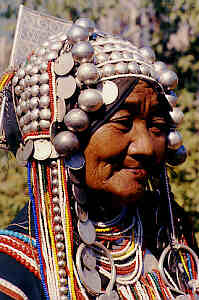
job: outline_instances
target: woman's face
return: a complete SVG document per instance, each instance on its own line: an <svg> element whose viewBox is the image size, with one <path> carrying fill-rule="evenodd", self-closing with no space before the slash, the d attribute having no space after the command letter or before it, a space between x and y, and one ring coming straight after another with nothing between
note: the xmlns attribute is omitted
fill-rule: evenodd
<svg viewBox="0 0 199 300"><path fill-rule="evenodd" d="M167 131L167 126L161 105L158 101L156 93L144 82L138 84L127 98L124 103L117 112L113 115L109 121L98 129L92 136L85 150L86 168L86 183L90 190L94 190L108 196L114 201L121 204L126 204L133 203L141 198L145 190L149 175L157 171L158 167L164 162Z"/></svg>

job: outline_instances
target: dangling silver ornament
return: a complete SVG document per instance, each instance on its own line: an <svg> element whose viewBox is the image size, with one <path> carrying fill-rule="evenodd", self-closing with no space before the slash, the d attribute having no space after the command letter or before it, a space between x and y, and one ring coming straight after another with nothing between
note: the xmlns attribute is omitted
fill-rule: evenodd
<svg viewBox="0 0 199 300"><path fill-rule="evenodd" d="M141 64L140 66L140 70L141 74L148 76L150 75L150 67L144 64Z"/></svg>
<svg viewBox="0 0 199 300"><path fill-rule="evenodd" d="M174 72L170 70L167 70L163 71L160 75L159 80L161 84L169 89L175 89L177 86L178 82L178 78L175 72Z"/></svg>
<svg viewBox="0 0 199 300"><path fill-rule="evenodd" d="M45 72L47 70L48 66L49 65L45 62L43 62L40 66L39 68L41 72Z"/></svg>
<svg viewBox="0 0 199 300"><path fill-rule="evenodd" d="M182 111L181 112L180 108L176 107L173 107L173 110L170 112L169 113L173 121L176 125L178 125L183 121L184 115Z"/></svg>
<svg viewBox="0 0 199 300"><path fill-rule="evenodd" d="M89 248L84 248L84 250L82 252L82 261L84 265L87 269L91 270L96 268L96 256L93 250Z"/></svg>
<svg viewBox="0 0 199 300"><path fill-rule="evenodd" d="M169 94L165 94L165 96L167 99L169 103L172 107L175 107L177 103L178 98L176 94L171 90Z"/></svg>
<svg viewBox="0 0 199 300"><path fill-rule="evenodd" d="M73 44L77 42L82 41L88 40L89 33L87 29L75 24L73 25L72 25L69 29L67 33L68 39L68 41L72 43Z"/></svg>
<svg viewBox="0 0 199 300"><path fill-rule="evenodd" d="M53 60L57 58L58 56L57 50L56 52L55 50L53 51L54 50L51 51L45 55L45 59L49 61L49 60Z"/></svg>
<svg viewBox="0 0 199 300"><path fill-rule="evenodd" d="M101 52L97 54L96 55L96 63L99 64L104 62L107 61L109 56L108 55L108 54Z"/></svg>
<svg viewBox="0 0 199 300"><path fill-rule="evenodd" d="M140 69L139 65L135 62L131 62L129 63L128 64L128 73L137 74L139 74L141 72Z"/></svg>
<svg viewBox="0 0 199 300"><path fill-rule="evenodd" d="M168 150L167 156L167 160L168 164L173 165L171 166L176 166L181 164L184 163L187 157L187 153L186 149L182 144L182 146L175 150Z"/></svg>
<svg viewBox="0 0 199 300"><path fill-rule="evenodd" d="M39 47L41 48L37 48L35 51L35 55L40 56L41 56L45 55L46 51L47 50L43 47Z"/></svg>
<svg viewBox="0 0 199 300"><path fill-rule="evenodd" d="M163 62L159 61L155 61L157 62L154 62L153 66L156 72L159 73L163 72L163 71L167 70L167 65Z"/></svg>
<svg viewBox="0 0 199 300"><path fill-rule="evenodd" d="M83 63L78 69L77 74L77 78L81 81L88 85L96 83L99 78L99 74L97 69L94 64L90 63Z"/></svg>
<svg viewBox="0 0 199 300"><path fill-rule="evenodd" d="M15 94L19 96L23 91L23 88L21 86L17 85L16 87L15 85Z"/></svg>
<svg viewBox="0 0 199 300"><path fill-rule="evenodd" d="M102 71L102 77L109 77L115 74L115 66L112 64L107 64L103 66Z"/></svg>
<svg viewBox="0 0 199 300"><path fill-rule="evenodd" d="M26 101L21 101L20 106L20 107L22 111L22 112L26 113L28 110L28 106Z"/></svg>
<svg viewBox="0 0 199 300"><path fill-rule="evenodd" d="M103 98L101 93L95 89L87 89L82 91L78 99L78 104L81 109L88 112L93 112L99 110L103 104Z"/></svg>
<svg viewBox="0 0 199 300"><path fill-rule="evenodd" d="M64 122L67 128L72 131L76 132L80 132L84 131L88 128L89 124L89 120L87 115L83 110L76 108L71 110L65 115Z"/></svg>
<svg viewBox="0 0 199 300"><path fill-rule="evenodd" d="M65 52L60 56L59 56L55 62L54 70L57 75L65 75L69 73L72 69L74 65L74 61L71 52Z"/></svg>
<svg viewBox="0 0 199 300"><path fill-rule="evenodd" d="M66 77L61 77L57 79L56 83L57 89L57 96L61 98L62 99L67 99L71 97L75 92L76 88L76 82L73 76L70 75Z"/></svg>
<svg viewBox="0 0 199 300"><path fill-rule="evenodd" d="M127 74L128 72L128 64L124 62L120 62L116 64L115 67L115 73L118 74Z"/></svg>
<svg viewBox="0 0 199 300"><path fill-rule="evenodd" d="M53 140L53 144L55 148L56 151L61 155L67 156L74 152L78 151L80 146L78 138L77 139L76 135L69 131L63 131L59 133L58 133Z"/></svg>
<svg viewBox="0 0 199 300"><path fill-rule="evenodd" d="M168 136L168 148L171 149L175 150L179 148L182 144L182 137L180 133L176 130L174 130L170 132Z"/></svg>
<svg viewBox="0 0 199 300"><path fill-rule="evenodd" d="M154 52L150 47L146 46L139 49L139 50L141 54L145 59L147 61L153 63L155 60L155 54Z"/></svg>
<svg viewBox="0 0 199 300"><path fill-rule="evenodd" d="M31 121L31 115L30 111L26 111L28 112L24 115L24 123L27 124Z"/></svg>
<svg viewBox="0 0 199 300"><path fill-rule="evenodd" d="M89 33L92 33L94 31L95 25L93 21L87 18L80 18L76 20L75 24L87 29Z"/></svg>
<svg viewBox="0 0 199 300"><path fill-rule="evenodd" d="M73 57L76 62L83 63L90 62L92 60L94 53L94 49L91 44L87 41L82 41L77 43L73 46L73 47L71 52Z"/></svg>

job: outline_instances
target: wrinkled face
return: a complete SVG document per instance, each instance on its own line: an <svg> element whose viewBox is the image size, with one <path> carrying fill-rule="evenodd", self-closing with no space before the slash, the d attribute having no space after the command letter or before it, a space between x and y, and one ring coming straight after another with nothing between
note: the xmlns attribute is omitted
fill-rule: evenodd
<svg viewBox="0 0 199 300"><path fill-rule="evenodd" d="M159 166L164 162L165 156L166 139L168 127L164 116L164 112L158 100L155 92L144 82L138 84L127 98L124 103L117 112L113 115L109 121L98 129L92 136L85 150L86 168L86 184L92 190L103 192L113 200L124 204L133 203L142 197L146 187L148 176L158 169Z"/></svg>

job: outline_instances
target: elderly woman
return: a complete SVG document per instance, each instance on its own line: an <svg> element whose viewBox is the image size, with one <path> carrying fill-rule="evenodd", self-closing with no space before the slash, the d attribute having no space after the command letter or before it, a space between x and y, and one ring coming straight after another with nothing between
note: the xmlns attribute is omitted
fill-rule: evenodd
<svg viewBox="0 0 199 300"><path fill-rule="evenodd" d="M3 132L2 140L10 150L14 152L19 162L27 167L30 201L9 227L9 230L0 230L0 299L48 299L53 300L78 299L121 300L144 299L198 299L198 274L199 262L194 250L196 246L191 227L183 211L175 203L171 192L165 165L177 165L185 160L186 153L176 127L182 118L182 113L175 106L177 98L172 90L177 84L177 75L168 69L164 63L156 61L153 51L147 47L139 49L120 37L94 32L94 25L88 19L79 19L67 32L52 37L39 48L34 51L25 64L16 70L5 73L1 80L1 92L2 100L1 109Z"/></svg>

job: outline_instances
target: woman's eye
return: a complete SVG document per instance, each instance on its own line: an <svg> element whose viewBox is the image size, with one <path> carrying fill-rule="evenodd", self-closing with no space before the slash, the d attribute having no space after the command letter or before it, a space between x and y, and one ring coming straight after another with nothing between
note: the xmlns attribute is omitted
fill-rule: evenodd
<svg viewBox="0 0 199 300"><path fill-rule="evenodd" d="M126 119L115 119L110 121L115 124L118 129L122 131L126 131L125 132L130 130L132 127L133 120L128 118Z"/></svg>
<svg viewBox="0 0 199 300"><path fill-rule="evenodd" d="M159 134L163 134L163 133L167 134L169 130L168 124L167 124L164 122L151 122L150 126L149 127L153 133L159 135Z"/></svg>

